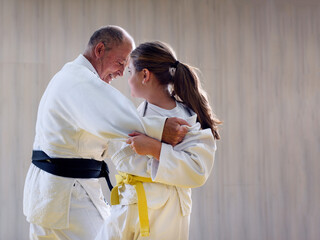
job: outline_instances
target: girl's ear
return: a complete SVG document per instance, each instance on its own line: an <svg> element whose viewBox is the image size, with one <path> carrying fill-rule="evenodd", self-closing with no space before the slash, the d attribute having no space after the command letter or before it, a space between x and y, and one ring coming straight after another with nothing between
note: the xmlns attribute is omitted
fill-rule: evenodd
<svg viewBox="0 0 320 240"><path fill-rule="evenodd" d="M142 70L143 74L143 78L142 83L145 84L148 82L149 82L150 78L150 71L149 70L145 68L145 69Z"/></svg>

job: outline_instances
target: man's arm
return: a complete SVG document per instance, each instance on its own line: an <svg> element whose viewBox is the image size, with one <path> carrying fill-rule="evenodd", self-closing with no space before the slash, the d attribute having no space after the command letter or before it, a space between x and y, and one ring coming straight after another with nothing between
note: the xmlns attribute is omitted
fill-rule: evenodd
<svg viewBox="0 0 320 240"><path fill-rule="evenodd" d="M175 145L182 140L187 131L181 124L188 124L184 120L175 118L169 118L157 116L151 117L140 117L135 107L131 101L111 86L103 84L99 81L93 81L89 82L82 82L70 89L66 90L69 93L59 92L60 98L55 98L55 101L60 101L55 105L61 108L60 112L67 110L66 114L68 119L73 120L75 126L91 133L96 136L107 139L126 139L131 132L138 131L152 137L170 144Z"/></svg>

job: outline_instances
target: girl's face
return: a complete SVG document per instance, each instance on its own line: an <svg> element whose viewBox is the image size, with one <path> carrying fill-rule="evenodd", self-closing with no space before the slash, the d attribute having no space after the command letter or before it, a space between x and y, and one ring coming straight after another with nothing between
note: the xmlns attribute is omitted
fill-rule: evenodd
<svg viewBox="0 0 320 240"><path fill-rule="evenodd" d="M137 72L136 71L133 64L132 60L130 60L128 68L128 71L130 75L128 81L129 87L130 85L131 95L132 97L143 98L145 98L145 89L143 83L143 79L144 79L143 75L143 71Z"/></svg>

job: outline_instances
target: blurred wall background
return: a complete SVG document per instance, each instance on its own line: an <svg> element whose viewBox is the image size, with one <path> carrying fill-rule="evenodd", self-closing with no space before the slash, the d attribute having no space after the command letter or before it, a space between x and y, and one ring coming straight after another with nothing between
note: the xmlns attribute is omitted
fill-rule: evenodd
<svg viewBox="0 0 320 240"><path fill-rule="evenodd" d="M320 113L319 109L320 99L320 1L314 0L99 0L0 0L0 216L0 239L7 240L16 239L21 240L28 239L28 225L22 212L22 199L24 180L30 161L38 103L50 79L65 63L74 59L82 52L92 33L101 26L109 24L120 25L131 33L137 44L149 40L160 40L169 43L176 51L179 60L198 67L202 71L201 78L210 99L211 104L219 118L224 121L213 171L204 187L193 190L193 209L191 220L190 239L245 240L320 240ZM130 98L126 75L112 84ZM132 99L136 105L142 100Z"/></svg>

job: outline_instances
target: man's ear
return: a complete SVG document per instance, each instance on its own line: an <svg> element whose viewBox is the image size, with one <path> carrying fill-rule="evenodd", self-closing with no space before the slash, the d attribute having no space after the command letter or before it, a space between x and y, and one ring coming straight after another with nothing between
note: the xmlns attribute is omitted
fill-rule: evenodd
<svg viewBox="0 0 320 240"><path fill-rule="evenodd" d="M95 47L94 49L95 57L99 59L100 58L102 57L105 51L105 47L103 43L101 42L99 42Z"/></svg>

